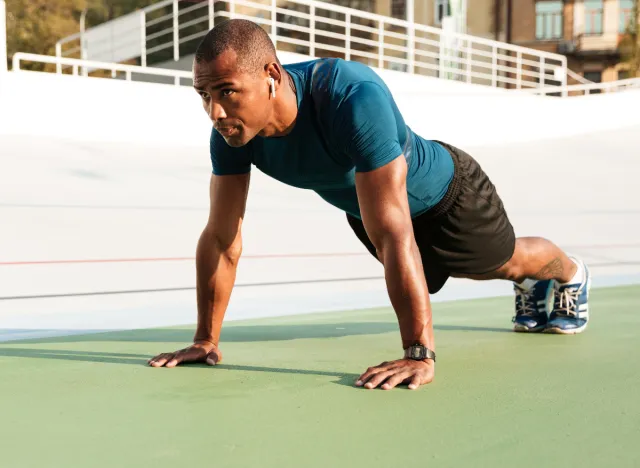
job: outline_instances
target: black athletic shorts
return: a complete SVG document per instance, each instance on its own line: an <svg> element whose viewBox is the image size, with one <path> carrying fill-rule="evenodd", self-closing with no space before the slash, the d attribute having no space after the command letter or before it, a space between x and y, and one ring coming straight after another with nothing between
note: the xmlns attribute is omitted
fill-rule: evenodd
<svg viewBox="0 0 640 468"><path fill-rule="evenodd" d="M451 153L454 163L454 175L447 192L441 201L431 209L413 219L414 236L420 251L429 292L433 294L439 291L451 275L481 274L493 271L505 264L512 257L515 247L515 234L496 189L476 160L462 150L438 141L442 145ZM371 254L377 258L375 248L368 237L361 220L347 214L348 222L355 233Z"/></svg>

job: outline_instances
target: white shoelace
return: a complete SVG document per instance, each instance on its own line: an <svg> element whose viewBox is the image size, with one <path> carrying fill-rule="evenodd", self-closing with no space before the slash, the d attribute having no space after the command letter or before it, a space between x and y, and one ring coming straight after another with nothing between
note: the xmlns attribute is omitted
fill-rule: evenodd
<svg viewBox="0 0 640 468"><path fill-rule="evenodd" d="M520 289L516 289L517 315L530 316L535 315L536 311L535 309L535 305L532 298L533 290L528 291Z"/></svg>
<svg viewBox="0 0 640 468"><path fill-rule="evenodd" d="M557 290L554 291L555 299L555 303L554 312L558 315L570 317L577 317L577 308L578 298L580 291L577 289L567 288L561 291Z"/></svg>

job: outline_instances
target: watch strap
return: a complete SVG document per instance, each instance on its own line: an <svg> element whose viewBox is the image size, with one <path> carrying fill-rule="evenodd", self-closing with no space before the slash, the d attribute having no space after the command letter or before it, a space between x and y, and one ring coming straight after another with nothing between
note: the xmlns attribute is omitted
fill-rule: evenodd
<svg viewBox="0 0 640 468"><path fill-rule="evenodd" d="M419 344L415 344L404 350L404 358L407 359L417 360L432 359L435 363L436 359L436 355L435 352L423 345Z"/></svg>

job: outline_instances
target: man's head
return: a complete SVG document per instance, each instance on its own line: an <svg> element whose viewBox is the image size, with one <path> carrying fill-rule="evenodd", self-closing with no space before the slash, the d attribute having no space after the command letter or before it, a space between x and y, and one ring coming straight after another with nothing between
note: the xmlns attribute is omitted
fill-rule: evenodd
<svg viewBox="0 0 640 468"><path fill-rule="evenodd" d="M270 97L270 83L269 78L273 78L276 86L280 83L284 72L277 58L274 46L268 35L260 26L247 20L233 19L224 22L214 28L204 37L196 51L193 68L194 76L194 86L203 99L203 105L214 125L230 146L243 146L263 131L268 124L273 112L273 101Z"/></svg>

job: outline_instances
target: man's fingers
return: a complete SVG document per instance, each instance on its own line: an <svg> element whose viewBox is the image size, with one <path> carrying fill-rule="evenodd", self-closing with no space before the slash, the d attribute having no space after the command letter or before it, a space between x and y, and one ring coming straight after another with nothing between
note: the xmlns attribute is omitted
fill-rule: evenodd
<svg viewBox="0 0 640 468"><path fill-rule="evenodd" d="M222 355L220 351L214 347L213 351L210 346L203 346L197 343L189 347L182 349L172 353L163 353L149 360L148 364L153 367L164 367L173 368L183 363L198 362L207 362L207 364L214 365L221 361Z"/></svg>
<svg viewBox="0 0 640 468"><path fill-rule="evenodd" d="M368 368L366 372L361 375L358 379L356 383L356 386L361 386L365 384L371 377L380 372L382 372L386 370L386 369L379 367L381 366L375 366L377 367L372 367Z"/></svg>
<svg viewBox="0 0 640 468"><path fill-rule="evenodd" d="M421 380L420 376L417 374L415 374L412 378L409 384L409 389L414 390L418 388L420 386Z"/></svg>
<svg viewBox="0 0 640 468"><path fill-rule="evenodd" d="M171 357L170 357L165 366L165 367L170 368L174 367L180 363L183 359L184 353L176 353Z"/></svg>
<svg viewBox="0 0 640 468"><path fill-rule="evenodd" d="M212 365L210 366L216 365L219 361L219 356L214 352L210 352L206 357L205 361L207 365Z"/></svg>
<svg viewBox="0 0 640 468"><path fill-rule="evenodd" d="M414 370L406 370L404 371L400 371L388 378L387 381L380 387L384 390L388 390L392 389L401 383L415 375L414 372L417 372Z"/></svg>
<svg viewBox="0 0 640 468"><path fill-rule="evenodd" d="M364 385L366 389L371 389L375 388L387 378L392 375L397 371L393 370L389 370L387 371L382 371L377 373Z"/></svg>
<svg viewBox="0 0 640 468"><path fill-rule="evenodd" d="M181 363L195 362L199 362L204 361L205 356L205 351L201 349L188 348L175 353L172 357L167 363L166 366L171 368L176 366Z"/></svg>
<svg viewBox="0 0 640 468"><path fill-rule="evenodd" d="M361 386L365 384L372 376L380 372L388 370L390 366L394 367L395 363L393 362L389 362L385 361L376 366L368 368L364 373L360 375L356 382L356 386Z"/></svg>
<svg viewBox="0 0 640 468"><path fill-rule="evenodd" d="M150 365L154 367L162 367L168 360L168 354L164 353L164 354L159 355L154 358L150 361Z"/></svg>

